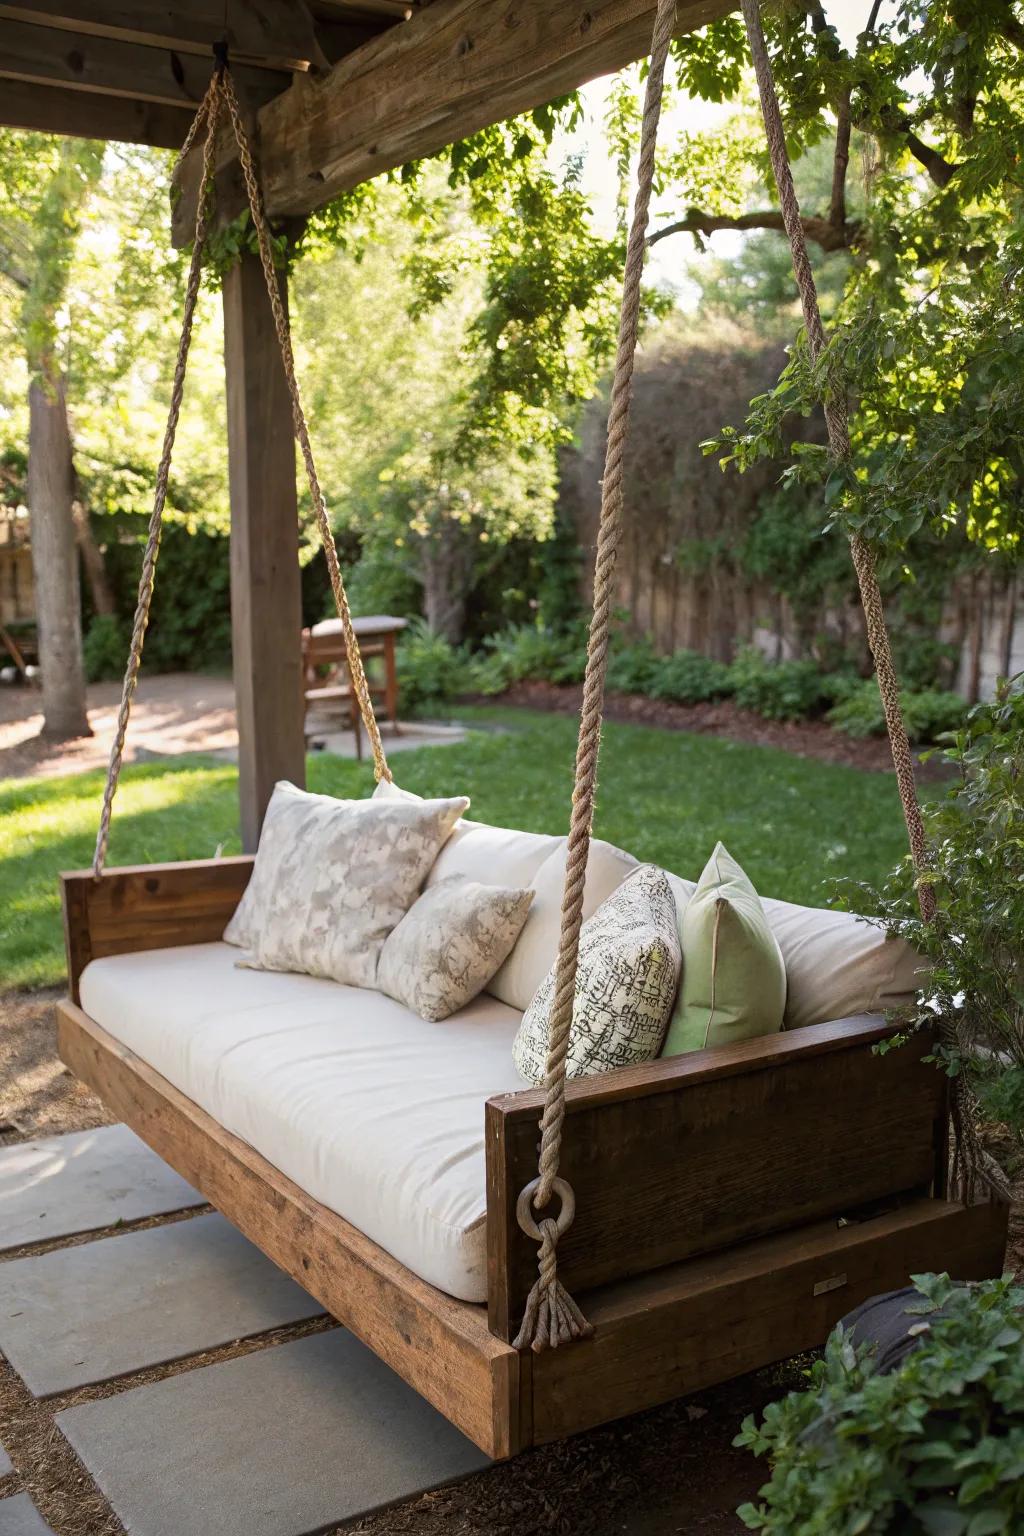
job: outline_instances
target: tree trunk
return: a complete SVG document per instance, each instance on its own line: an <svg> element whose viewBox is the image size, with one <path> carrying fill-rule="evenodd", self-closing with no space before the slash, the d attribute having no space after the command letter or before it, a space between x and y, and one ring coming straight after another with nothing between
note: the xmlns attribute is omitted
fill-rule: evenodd
<svg viewBox="0 0 1024 1536"><path fill-rule="evenodd" d="M72 503L72 514L76 537L81 554L87 585L96 615L111 616L116 612L107 576L103 552L95 540L88 511L76 498Z"/></svg>
<svg viewBox="0 0 1024 1536"><path fill-rule="evenodd" d="M63 380L50 358L30 386L28 494L44 717L43 735L62 741L92 734L87 718L82 644L77 544L72 510L73 484L72 450Z"/></svg>
<svg viewBox="0 0 1024 1536"><path fill-rule="evenodd" d="M463 638L466 612L466 586L470 565L467 531L453 519L443 517L439 523L422 541L421 566L424 608L428 628L454 645L460 644Z"/></svg>

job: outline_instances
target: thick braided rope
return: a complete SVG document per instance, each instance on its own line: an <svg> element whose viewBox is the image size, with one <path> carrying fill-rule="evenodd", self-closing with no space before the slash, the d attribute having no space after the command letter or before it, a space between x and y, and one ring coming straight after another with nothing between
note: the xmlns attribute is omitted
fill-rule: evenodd
<svg viewBox="0 0 1024 1536"><path fill-rule="evenodd" d="M913 760L902 714L898 681L877 578L874 551L860 535L852 535L850 545L887 728L913 864L918 875L917 896L923 921L931 923L937 916L935 891L926 876L928 857L926 833L917 796ZM757 0L740 0L757 81L766 136L803 313L811 356L816 361L825 345L825 335L786 145L783 122ZM978 1142L973 1094L963 1072L951 1081L953 1141L951 1182L967 1200L972 1200L981 1182L1002 1198L1007 1198L1007 1186L1000 1170ZM823 403L831 453L838 461L848 460L851 452L846 397L841 395ZM941 1018L937 1023L944 1046L959 1054L960 1044L953 1021Z"/></svg>
<svg viewBox="0 0 1024 1536"><path fill-rule="evenodd" d="M195 309L199 290L213 179L215 138L221 100L220 81L214 76L193 121L182 154L192 145L202 123L206 122L201 186L197 205L194 241L187 282L183 319L174 373L169 411L155 483L155 492L139 583L137 603L115 734L110 756L92 868L94 877L100 877L107 855L113 804L121 771L125 742L150 612L173 449L180 412Z"/></svg>
<svg viewBox="0 0 1024 1536"><path fill-rule="evenodd" d="M372 750L376 780L392 780L385 753L346 593L334 538L312 451L296 375L289 325L282 300L259 186L247 137L229 71L223 75L223 90L237 144L264 275L292 406L295 435L299 443L338 614L342 624L350 674Z"/></svg>
<svg viewBox="0 0 1024 1536"><path fill-rule="evenodd" d="M640 314L641 286L665 66L675 20L675 0L658 0L642 119L637 188L626 256L615 367L611 396L594 579L594 595L578 742L554 997L550 1013L544 1108L540 1124L539 1181L533 1204L540 1210L548 1203L559 1168L565 1108L566 1057L572 1020L585 880L593 817L616 561L621 535L623 469ZM516 1347L550 1348L591 1331L578 1309L557 1282L556 1233L553 1223L543 1221L538 1280L532 1290Z"/></svg>

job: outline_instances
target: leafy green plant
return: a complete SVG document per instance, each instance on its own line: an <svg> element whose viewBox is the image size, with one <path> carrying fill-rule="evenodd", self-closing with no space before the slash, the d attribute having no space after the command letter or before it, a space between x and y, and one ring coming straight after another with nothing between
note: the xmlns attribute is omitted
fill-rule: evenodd
<svg viewBox="0 0 1024 1536"><path fill-rule="evenodd" d="M117 679L123 677L129 648L129 633L127 625L116 615L106 614L93 616L83 640L83 660L88 681L93 682Z"/></svg>
<svg viewBox="0 0 1024 1536"><path fill-rule="evenodd" d="M732 691L729 666L691 650L681 649L659 661L649 686L649 691L653 697L688 703L702 702L725 696Z"/></svg>
<svg viewBox="0 0 1024 1536"><path fill-rule="evenodd" d="M633 643L620 641L613 643L608 665L607 684L609 690L634 693L650 693L661 664L661 658L656 654L650 641L644 640Z"/></svg>
<svg viewBox="0 0 1024 1536"><path fill-rule="evenodd" d="M729 679L736 702L741 708L753 710L769 720L795 720L809 717L820 712L830 697L830 689L825 677L814 662L806 661L769 662L755 647L747 647L740 651L729 670Z"/></svg>
<svg viewBox="0 0 1024 1536"><path fill-rule="evenodd" d="M832 1333L822 1359L811 1368L809 1388L769 1406L760 1424L748 1416L735 1443L770 1459L771 1475L756 1504L744 1504L738 1512L748 1529L786 1536L1015 1536L1024 1526L1024 1289L1009 1276L961 1288L944 1275L914 1276L920 1299L907 1305L918 1316L919 1343L898 1368L887 1375L873 1372L870 1346L857 1349L841 1326Z"/></svg>
<svg viewBox="0 0 1024 1536"><path fill-rule="evenodd" d="M484 654L475 660L474 668L477 690L489 694L498 694L517 681L542 679L556 684L582 681L586 657L586 636L581 624L562 632L526 624L506 628L486 640Z"/></svg>
<svg viewBox="0 0 1024 1536"><path fill-rule="evenodd" d="M851 906L882 919L888 930L908 940L929 962L927 985L901 1021L909 1027L934 1028L936 1015L951 1022L957 1043L936 1047L936 1059L952 1077L966 1071L990 1110L1005 1116L1020 1140L1024 1135L1021 1086L1024 1073L1024 804L1024 677L1002 683L994 700L975 708L941 754L959 773L944 799L923 803L929 857L924 875L936 895L937 915L933 923L924 924L917 906L914 870L907 856L880 890L864 885L849 890Z"/></svg>
<svg viewBox="0 0 1024 1536"><path fill-rule="evenodd" d="M927 689L920 691L905 690L900 694L904 721L910 741L929 744L962 724L969 707L961 697L951 692ZM872 678L863 681L843 695L828 713L827 718L830 724L847 735L856 739L885 735L886 728L885 717L877 682Z"/></svg>
<svg viewBox="0 0 1024 1536"><path fill-rule="evenodd" d="M463 646L454 646L444 637L432 632L422 618L411 622L396 649L396 667L403 710L412 711L448 702L472 687L469 659Z"/></svg>

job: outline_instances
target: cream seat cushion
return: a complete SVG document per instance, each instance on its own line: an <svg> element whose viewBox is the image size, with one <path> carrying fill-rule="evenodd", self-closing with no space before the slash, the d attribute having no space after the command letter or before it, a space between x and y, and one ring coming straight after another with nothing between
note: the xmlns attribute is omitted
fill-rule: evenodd
<svg viewBox="0 0 1024 1536"><path fill-rule="evenodd" d="M765 898L762 903L770 925L781 948L787 975L787 998L783 1027L795 1028L860 1014L873 1014L911 1002L923 973L921 957L901 939L888 937L880 925L849 912L807 908L784 901Z"/></svg>
<svg viewBox="0 0 1024 1536"><path fill-rule="evenodd" d="M534 888L534 898L523 929L509 956L487 985L486 992L524 1013L557 957L567 838L502 828L463 819L458 822L431 870L426 883L428 888L454 875L486 884ZM582 919L586 921L637 867L638 861L630 854L596 837L590 844ZM381 780L375 791L375 798L420 799L395 785Z"/></svg>
<svg viewBox="0 0 1024 1536"><path fill-rule="evenodd" d="M520 1014L484 995L442 1023L428 1023L384 995L302 975L238 969L232 947L215 943L108 957L91 962L81 977L82 1006L89 1015L226 1128L239 1136L314 1198L342 1216L422 1278L461 1299L478 1303L486 1299L484 1104L488 1097L524 1087L511 1058Z"/></svg>

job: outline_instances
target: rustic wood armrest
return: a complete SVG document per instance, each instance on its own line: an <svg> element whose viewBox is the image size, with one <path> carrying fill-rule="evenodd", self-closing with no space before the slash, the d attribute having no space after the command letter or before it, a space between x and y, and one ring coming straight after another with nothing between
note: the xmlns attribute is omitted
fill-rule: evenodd
<svg viewBox="0 0 1024 1536"><path fill-rule="evenodd" d="M924 1035L880 1057L872 1048L893 1032L883 1021L850 1019L651 1063L568 1084L561 1170L576 1194L576 1219L559 1244L559 1275L573 1294L667 1264L863 1207L869 1203L941 1187L945 1155L946 1079L922 1059L930 1044ZM537 1246L521 1232L514 1214L519 1193L536 1174L542 1089L493 1098L486 1107L490 1327L501 1338L513 1337L536 1272Z"/></svg>
<svg viewBox="0 0 1024 1536"><path fill-rule="evenodd" d="M78 1003L80 976L90 960L108 955L219 940L248 883L254 862L254 855L106 869L97 880L89 870L61 874L63 914L70 997Z"/></svg>

